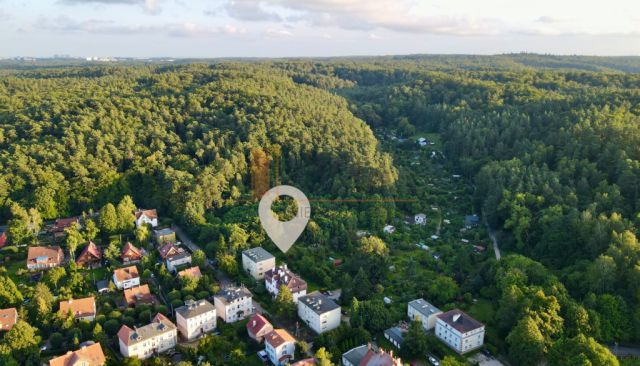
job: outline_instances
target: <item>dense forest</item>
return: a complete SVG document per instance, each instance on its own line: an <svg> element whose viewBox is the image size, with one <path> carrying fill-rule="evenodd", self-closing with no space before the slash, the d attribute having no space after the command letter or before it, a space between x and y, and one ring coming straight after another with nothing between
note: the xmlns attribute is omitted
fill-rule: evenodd
<svg viewBox="0 0 640 366"><path fill-rule="evenodd" d="M473 190L473 206L497 235L502 249L510 253L500 261L491 260L456 270L460 289L442 300L451 303L458 293L471 293L493 301L495 315L488 323L497 332L492 339L518 366L548 359L552 365L611 365L608 351L598 344L640 343L640 245L636 236L640 221L640 73L640 59L628 58L563 57L522 54L497 56L414 56L346 59L186 62L182 65L117 65L3 64L0 73L0 222L31 214L48 220L94 210L130 194L139 207L154 207L176 219L218 251L233 234L228 222L242 226L246 210L253 207L250 169L256 164L252 148L262 148L278 161L277 181L294 182L312 197L349 198L420 195L425 187L400 181L392 156L381 147L376 136L392 131L400 138L411 138L420 132L439 135L449 166L460 173ZM325 245L330 252L355 252L353 232L357 228L379 229L395 213L429 205L387 204L342 205L320 210L305 236L307 240ZM315 251L293 250L299 268L315 268L311 279L319 283L350 282L353 277L372 285L384 283L387 251L353 257L343 281L323 266L313 266ZM351 294L360 300L371 295L355 287ZM452 286L434 284L433 294ZM12 241L29 240L9 231Z"/></svg>

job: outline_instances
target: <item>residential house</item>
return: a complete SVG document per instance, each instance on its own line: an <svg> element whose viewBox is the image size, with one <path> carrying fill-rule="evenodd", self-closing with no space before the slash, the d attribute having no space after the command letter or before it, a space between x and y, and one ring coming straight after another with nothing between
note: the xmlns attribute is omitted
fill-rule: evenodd
<svg viewBox="0 0 640 366"><path fill-rule="evenodd" d="M65 230L76 224L80 225L81 217L71 217L67 218L62 218L56 219L50 231L54 234L54 238L58 238L66 235Z"/></svg>
<svg viewBox="0 0 640 366"><path fill-rule="evenodd" d="M59 307L59 313L64 316L70 312L73 314L76 320L85 320L90 322L94 320L97 312L96 309L95 297L86 297L88 298L75 299L71 299L60 302Z"/></svg>
<svg viewBox="0 0 640 366"><path fill-rule="evenodd" d="M264 278L265 272L275 267L276 263L275 257L270 253L261 247L255 247L242 252L242 261L243 269L252 276L255 280L261 280Z"/></svg>
<svg viewBox="0 0 640 366"><path fill-rule="evenodd" d="M445 313L439 314L437 317L435 332L437 338L438 338L455 351L461 354L480 348L484 344L485 326L459 309L454 309Z"/></svg>
<svg viewBox="0 0 640 366"><path fill-rule="evenodd" d="M260 314L254 314L249 320L246 326L249 337L253 339L259 343L261 343L265 336L269 333L274 330L272 325L265 317Z"/></svg>
<svg viewBox="0 0 640 366"><path fill-rule="evenodd" d="M305 281L288 269L286 264L282 264L282 265L271 269L265 272L264 276L265 280L265 286L267 290L274 298L278 295L281 286L284 286L288 287L292 294L294 303L298 302L299 297L306 295L307 285L306 281Z"/></svg>
<svg viewBox="0 0 640 366"><path fill-rule="evenodd" d="M296 362L290 365L293 366L313 366L317 365L315 358L308 358Z"/></svg>
<svg viewBox="0 0 640 366"><path fill-rule="evenodd" d="M216 309L211 303L206 300L201 300L197 301L189 300L185 301L185 305L176 309L176 321L178 330L186 340L192 340L201 336L215 329L217 320Z"/></svg>
<svg viewBox="0 0 640 366"><path fill-rule="evenodd" d="M252 314L254 309L251 292L244 287L229 287L218 292L214 297L214 302L216 309L217 315L223 319L227 323L229 323L241 320Z"/></svg>
<svg viewBox="0 0 640 366"><path fill-rule="evenodd" d="M392 225L387 225L383 227L383 232L387 234L391 234L395 232L396 228Z"/></svg>
<svg viewBox="0 0 640 366"><path fill-rule="evenodd" d="M65 355L53 358L49 362L49 366L103 366L107 362L100 343L94 343L92 342L82 346L77 351L68 351Z"/></svg>
<svg viewBox="0 0 640 366"><path fill-rule="evenodd" d="M96 245L93 241L89 241L87 245L83 250L76 260L76 264L81 267L90 268L97 268L101 266L102 258L102 252Z"/></svg>
<svg viewBox="0 0 640 366"><path fill-rule="evenodd" d="M419 214L414 215L414 223L417 225L426 225L427 221L427 217L426 214L422 213L417 213Z"/></svg>
<svg viewBox="0 0 640 366"><path fill-rule="evenodd" d="M434 328L436 324L436 320L438 315L442 313L442 311L425 300L421 298L409 302L408 305L407 316L413 321L417 320L421 322L422 325L425 330L430 330Z"/></svg>
<svg viewBox="0 0 640 366"><path fill-rule="evenodd" d="M154 234L155 240L158 246L160 246L177 242L176 237L176 235L175 231L169 228L165 228L158 230L154 230Z"/></svg>
<svg viewBox="0 0 640 366"><path fill-rule="evenodd" d="M132 329L124 324L117 333L120 351L124 357L135 357L140 359L144 359L159 354L175 347L177 343L177 327L166 317L159 312L150 324L137 328Z"/></svg>
<svg viewBox="0 0 640 366"><path fill-rule="evenodd" d="M62 249L58 246L52 246L48 247L28 247L27 268L30 270L46 269L56 267L61 265L64 259L64 255Z"/></svg>
<svg viewBox="0 0 640 366"><path fill-rule="evenodd" d="M282 366L290 363L295 357L295 345L296 341L285 329L275 329L266 335L264 339L265 341L265 350L269 359L273 365Z"/></svg>
<svg viewBox="0 0 640 366"><path fill-rule="evenodd" d="M185 277L189 277L193 278L198 279L202 277L202 274L199 267L198 266L194 266L178 272L178 276L181 278Z"/></svg>
<svg viewBox="0 0 640 366"><path fill-rule="evenodd" d="M158 217L156 209L139 209L135 211L135 223L137 228L143 225L149 225L154 228L158 226Z"/></svg>
<svg viewBox="0 0 640 366"><path fill-rule="evenodd" d="M374 347L370 344L366 345L362 345L354 348L344 353L342 357L342 366L402 366L403 364L400 358L395 358L392 350L388 353L381 348Z"/></svg>
<svg viewBox="0 0 640 366"><path fill-rule="evenodd" d="M121 258L124 264L132 263L138 263L146 253L143 249L139 249L129 242L127 242L123 248L121 254Z"/></svg>
<svg viewBox="0 0 640 366"><path fill-rule="evenodd" d="M136 286L140 286L140 278L137 267L135 265L131 266L114 270L113 279L114 283L118 289L127 289Z"/></svg>
<svg viewBox="0 0 640 366"><path fill-rule="evenodd" d="M188 265L192 263L192 257L190 253L186 251L182 250L179 254L169 257L165 261L167 270L173 273L177 272L178 267L181 266Z"/></svg>
<svg viewBox="0 0 640 366"><path fill-rule="evenodd" d="M157 299L151 292L149 287L146 283L145 285L129 288L124 291L124 300L128 307L144 304L142 305L153 305L158 303Z"/></svg>
<svg viewBox="0 0 640 366"><path fill-rule="evenodd" d="M317 291L316 291L304 296L300 297L297 307L298 315L303 321L307 325L318 334L326 332L336 328L340 325L341 317L341 308L331 299Z"/></svg>
<svg viewBox="0 0 640 366"><path fill-rule="evenodd" d="M18 319L18 314L16 308L8 308L6 309L0 309L0 331L7 331L11 330L16 323Z"/></svg>
<svg viewBox="0 0 640 366"><path fill-rule="evenodd" d="M385 339L386 339L397 348L400 349L403 342L403 336L404 330L397 326L396 327L392 327L387 329L384 331L384 335Z"/></svg>

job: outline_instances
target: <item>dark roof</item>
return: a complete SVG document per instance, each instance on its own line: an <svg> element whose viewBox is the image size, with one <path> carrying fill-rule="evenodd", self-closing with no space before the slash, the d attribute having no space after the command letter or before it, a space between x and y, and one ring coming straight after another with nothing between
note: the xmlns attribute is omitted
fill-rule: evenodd
<svg viewBox="0 0 640 366"><path fill-rule="evenodd" d="M363 345L356 347L344 353L343 356L344 358L354 365L359 365L361 360L362 360L367 353L369 349L369 345Z"/></svg>
<svg viewBox="0 0 640 366"><path fill-rule="evenodd" d="M439 314L437 317L453 328L457 330L462 333L466 333L468 332L484 326L483 324L462 311L458 309L454 309L445 313Z"/></svg>
<svg viewBox="0 0 640 366"><path fill-rule="evenodd" d="M188 319L193 317L198 316L211 311L215 311L215 307L211 303L206 300L200 300L196 301L190 300L186 300L184 306L180 307L175 310L177 314L180 314L183 318Z"/></svg>
<svg viewBox="0 0 640 366"><path fill-rule="evenodd" d="M98 282L97 280L96 287L99 292L101 290L109 287L109 281L107 280L99 280Z"/></svg>
<svg viewBox="0 0 640 366"><path fill-rule="evenodd" d="M249 249L242 251L243 255L247 256L250 260L256 263L259 262L269 259L274 258L274 256L270 253L261 247L257 247Z"/></svg>
<svg viewBox="0 0 640 366"><path fill-rule="evenodd" d="M301 297L297 300L302 303L311 309L318 314L323 314L330 311L340 308L341 307L332 300L326 296L317 291L315 291L307 295Z"/></svg>
<svg viewBox="0 0 640 366"><path fill-rule="evenodd" d="M163 228L165 229L155 230L154 231L155 235L158 236L170 235L176 232L173 230L169 228Z"/></svg>
<svg viewBox="0 0 640 366"><path fill-rule="evenodd" d="M183 251L179 253L169 257L165 259L170 262L171 262L179 260L184 258L191 257L191 254L185 251Z"/></svg>
<svg viewBox="0 0 640 366"><path fill-rule="evenodd" d="M389 339L395 340L396 343L400 345L403 341L403 337L402 330L398 327L391 327L393 328L386 329L384 332L385 336L388 336Z"/></svg>
<svg viewBox="0 0 640 366"><path fill-rule="evenodd" d="M242 297L253 297L250 291L244 287L230 287L225 289L224 289L217 293L214 297L219 297L223 299L228 303L232 302Z"/></svg>

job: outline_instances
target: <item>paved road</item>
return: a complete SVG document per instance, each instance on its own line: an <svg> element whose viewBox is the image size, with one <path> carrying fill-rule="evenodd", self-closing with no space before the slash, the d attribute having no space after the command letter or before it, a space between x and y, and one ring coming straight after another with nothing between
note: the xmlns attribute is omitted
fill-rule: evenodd
<svg viewBox="0 0 640 366"><path fill-rule="evenodd" d="M607 346L612 353L616 356L629 356L640 357L640 347L618 346Z"/></svg>
<svg viewBox="0 0 640 366"><path fill-rule="evenodd" d="M496 259L499 260L501 259L501 255L497 240L494 232L489 225L486 220L486 217L483 211L482 214L483 221L485 225L489 236L492 242L493 247Z"/></svg>

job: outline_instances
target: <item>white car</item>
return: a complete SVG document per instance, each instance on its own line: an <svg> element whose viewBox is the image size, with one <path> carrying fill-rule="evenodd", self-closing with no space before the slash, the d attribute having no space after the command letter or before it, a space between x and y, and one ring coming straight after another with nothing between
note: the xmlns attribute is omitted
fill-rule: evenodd
<svg viewBox="0 0 640 366"><path fill-rule="evenodd" d="M431 365L435 366L439 366L440 364L438 359L433 356L429 356L428 359Z"/></svg>
<svg viewBox="0 0 640 366"><path fill-rule="evenodd" d="M261 361L265 363L269 361L267 353L265 350L260 350L262 351L257 352L258 357L262 360Z"/></svg>

